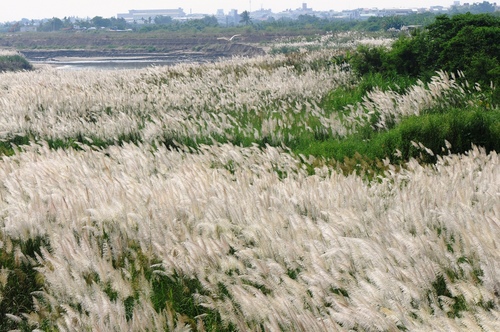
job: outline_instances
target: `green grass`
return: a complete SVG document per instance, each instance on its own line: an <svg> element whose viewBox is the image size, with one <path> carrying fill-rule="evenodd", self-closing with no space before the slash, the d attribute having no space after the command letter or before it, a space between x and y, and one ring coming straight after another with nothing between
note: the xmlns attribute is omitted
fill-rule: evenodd
<svg viewBox="0 0 500 332"><path fill-rule="evenodd" d="M43 289L43 278L36 270L37 265L35 256L40 254L40 249L43 247L50 249L46 239L42 237L31 238L24 240L13 240L6 238L0 233L0 237L7 242L0 250L0 266L2 270L8 271L8 276L5 284L0 284L0 331L6 331L15 329L21 327L28 328L26 321L19 323L6 318L6 314L11 314L22 318L22 313L28 313L34 310L33 304L32 292L39 291ZM17 249L23 256L16 254Z"/></svg>
<svg viewBox="0 0 500 332"><path fill-rule="evenodd" d="M152 302L156 310L159 312L163 310L171 310L182 317L191 327L195 332L197 329L197 321L196 317L202 317L203 324L208 331L236 331L236 327L231 324L222 322L220 314L216 311L205 307L198 304L192 295L198 294L203 295L209 295L203 288L199 280L195 278L189 278L175 273L171 276L161 275L155 275L152 280ZM228 293L226 289L221 293Z"/></svg>
<svg viewBox="0 0 500 332"><path fill-rule="evenodd" d="M447 286L445 277L442 275L438 275L436 279L432 284L433 289L430 291L428 296L429 302L435 302L431 299L435 296L437 298L438 306L442 309L444 308L443 301L440 297L443 296L447 297L453 300L453 304L450 308L446 315L451 318L461 317L461 311L467 311L467 304L463 295L453 296Z"/></svg>
<svg viewBox="0 0 500 332"><path fill-rule="evenodd" d="M408 117L389 131L378 132L373 130L369 127L345 138L339 139L332 138L320 141L312 140L311 136L302 137L296 145L289 147L297 154L320 156L327 159L332 158L338 161L353 157L357 153L372 160L388 158L395 162L399 159L393 156L397 149L402 152L402 160L420 157L421 151L413 146L411 142L419 142L431 150L436 156L445 153L463 153L471 149L472 144L484 147L488 151L500 151L500 110L485 111L478 109L452 109L447 112ZM445 140L451 143L451 150L443 151L446 147ZM437 159L427 156L424 161L432 162Z"/></svg>

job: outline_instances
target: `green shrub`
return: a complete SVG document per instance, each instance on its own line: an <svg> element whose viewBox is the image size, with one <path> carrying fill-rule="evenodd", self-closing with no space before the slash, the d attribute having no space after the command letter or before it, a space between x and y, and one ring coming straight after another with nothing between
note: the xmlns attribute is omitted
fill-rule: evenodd
<svg viewBox="0 0 500 332"><path fill-rule="evenodd" d="M33 66L29 62L27 59L20 55L2 55L4 56L0 56L0 72L14 71L27 70L32 70Z"/></svg>
<svg viewBox="0 0 500 332"><path fill-rule="evenodd" d="M487 152L494 151L500 151L500 110L486 110L478 108L467 109L451 109L447 112L433 113L409 117L393 128L387 131L379 132L373 131L370 125L359 128L358 132L345 138L329 139L318 141L304 139L289 147L297 154L311 155L341 162L357 160L354 166L358 165L360 160L367 164L372 161L367 167L378 167L377 161L388 158L394 163L416 158L423 162L431 163L437 161L437 156L449 153L464 153L470 150L473 145L484 147ZM432 152L431 154L411 143L420 143ZM448 141L452 145L449 150L444 141ZM401 151L401 156L396 155L397 150Z"/></svg>
<svg viewBox="0 0 500 332"><path fill-rule="evenodd" d="M396 128L386 133L381 133L377 138L379 145L390 146L393 148L392 142L398 142L397 147L402 153L402 157L406 160L412 157L419 157L422 151L414 147L411 142L418 142L422 144L433 152L434 156L425 154L424 161L432 162L436 160L436 156L445 153L464 153L471 149L472 145L480 146L485 148L487 152L500 150L500 127L498 124L500 120L500 111L492 111L486 112L482 110L454 109L446 113L432 114L411 117L403 121ZM451 144L451 149L447 150L445 144L445 140ZM384 150L385 154L390 153L390 150Z"/></svg>
<svg viewBox="0 0 500 332"><path fill-rule="evenodd" d="M417 30L409 37L405 36L396 41L391 48L360 46L351 59L351 65L361 76L370 73L375 73L407 75L427 79L440 69L450 72L463 71L467 78L484 86L489 86L491 81L498 84L500 75L500 43L500 17L486 14L473 15L469 13L456 15L451 18L445 15L438 16L435 21L422 31Z"/></svg>
<svg viewBox="0 0 500 332"><path fill-rule="evenodd" d="M387 72L387 64L388 50L384 47L371 47L362 45L357 48L356 54L355 52L351 59L350 63L353 69L361 75L364 75L370 73Z"/></svg>

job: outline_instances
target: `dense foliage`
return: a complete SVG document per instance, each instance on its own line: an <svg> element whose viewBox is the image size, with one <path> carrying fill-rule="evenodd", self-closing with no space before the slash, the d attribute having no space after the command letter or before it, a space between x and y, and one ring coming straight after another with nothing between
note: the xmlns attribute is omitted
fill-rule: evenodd
<svg viewBox="0 0 500 332"><path fill-rule="evenodd" d="M480 83L484 86L489 86L491 82L500 84L500 37L500 17L486 14L475 15L469 13L452 16L438 16L435 21L424 29L415 31L409 36L404 36L395 42L390 49L382 47L374 48L360 47L352 62L353 67L362 74L373 72L383 73L387 75L404 75L427 78L433 75L438 70L445 70L449 72L463 71L466 77L472 81Z"/></svg>
<svg viewBox="0 0 500 332"><path fill-rule="evenodd" d="M14 55L0 55L0 72L14 71L25 70L32 70L33 66L31 65L27 59L22 56L17 54L12 54Z"/></svg>
<svg viewBox="0 0 500 332"><path fill-rule="evenodd" d="M420 25L424 26L431 23L437 14L429 13L422 13L405 16L371 17L366 20L350 20L343 18L322 18L311 15L301 15L296 19L285 18L279 19L270 18L263 21L258 21L252 20L250 15L245 15L246 12L242 12L239 26L230 25L229 29L239 29L235 31L242 31L250 29L255 31L276 32L301 32L302 35L317 32L317 33L331 31L339 32L342 31L358 31L383 32L391 28L398 29L408 25ZM217 30L221 32L228 29L227 25L218 24L216 18L208 16L202 19L196 19L185 22L175 21L159 17L150 24L139 26L130 26L130 28L143 32L156 30L177 31L192 31L194 27L198 31L212 31Z"/></svg>

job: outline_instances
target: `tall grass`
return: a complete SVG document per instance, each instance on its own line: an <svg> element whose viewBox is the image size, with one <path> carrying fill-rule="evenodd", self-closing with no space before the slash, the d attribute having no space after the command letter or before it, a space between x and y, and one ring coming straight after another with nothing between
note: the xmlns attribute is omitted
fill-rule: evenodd
<svg viewBox="0 0 500 332"><path fill-rule="evenodd" d="M461 78L440 72L428 83L400 79L387 82L376 76L361 80L334 59L343 53L336 49L191 65L110 72L65 72L49 69L0 75L0 134L3 157L0 164L0 329L75 330L225 331L448 330L499 330L498 263L500 168L498 154L498 109L484 93ZM377 173L364 176L369 168L377 167Z"/></svg>
<svg viewBox="0 0 500 332"><path fill-rule="evenodd" d="M412 330L482 328L493 332L497 327L498 252L496 245L498 235L498 155L475 149L466 154L441 157L434 167L422 166L413 160L397 173L390 167L382 181L368 183L356 176L343 176L324 167L311 176L287 153L275 148L241 148L227 144L202 147L197 153L159 148L152 153L147 146L126 145L99 151L52 150L46 145L30 147L2 162L3 246L37 271L33 307L24 306L17 316L28 325L76 330L89 329L161 330L167 326L197 329L240 330L280 330L405 329ZM45 238L37 254L30 255L16 241ZM14 271L4 270L9 282L15 278Z"/></svg>
<svg viewBox="0 0 500 332"><path fill-rule="evenodd" d="M280 146L284 144L298 153L310 154L306 146L319 144L357 134L370 135L374 131L390 130L406 117L428 112L439 112L456 107L463 108L475 103L483 109L490 107L492 113L498 112L494 105L480 99L475 89L441 71L430 83L414 82L403 78L387 81L382 77L363 78L360 82L350 71L338 66L332 60L338 51L319 52L256 58L251 60L237 59L227 62L201 66L188 64L171 67L152 68L145 71L125 71L113 73L93 72L72 73L46 70L35 73L3 74L0 93L0 105L3 111L0 123L0 135L3 139L2 150L7 154L12 153L14 145L25 144L30 141L46 141L53 147L76 146L80 143L102 147L125 142L156 142L170 146L209 144L213 141L248 146L252 144Z"/></svg>

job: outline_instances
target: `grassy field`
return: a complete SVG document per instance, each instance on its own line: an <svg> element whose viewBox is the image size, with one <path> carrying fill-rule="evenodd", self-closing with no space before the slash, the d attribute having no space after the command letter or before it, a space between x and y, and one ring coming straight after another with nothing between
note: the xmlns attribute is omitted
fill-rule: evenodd
<svg viewBox="0 0 500 332"><path fill-rule="evenodd" d="M0 74L0 175L0 330L66 331L98 330L113 331L496 331L500 330L499 304L500 174L499 162L500 118L498 106L491 103L491 92L458 75L438 71L429 83L400 77L357 76L344 61L347 52L360 43L380 44L388 41L331 35L313 40L292 39L274 47L299 48L300 52L243 58L203 65L189 64L140 70L63 72L52 69Z"/></svg>

